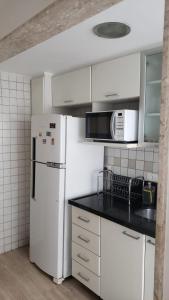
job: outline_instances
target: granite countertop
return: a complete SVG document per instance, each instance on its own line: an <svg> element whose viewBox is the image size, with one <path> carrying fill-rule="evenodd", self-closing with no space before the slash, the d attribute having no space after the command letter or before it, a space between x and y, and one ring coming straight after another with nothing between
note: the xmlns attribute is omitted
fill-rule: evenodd
<svg viewBox="0 0 169 300"><path fill-rule="evenodd" d="M83 197L69 200L69 204L85 210L107 219L143 234L150 236L154 238L155 236L155 221L149 220L139 216L134 213L138 208L134 207L133 204L129 209L128 203L121 201L118 199L112 199L110 196L101 194L100 195L94 194L95 195L90 195Z"/></svg>

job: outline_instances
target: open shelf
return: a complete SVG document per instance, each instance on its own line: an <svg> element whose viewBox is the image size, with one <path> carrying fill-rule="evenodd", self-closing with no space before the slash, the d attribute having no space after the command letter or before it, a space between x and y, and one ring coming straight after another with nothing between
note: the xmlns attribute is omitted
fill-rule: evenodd
<svg viewBox="0 0 169 300"><path fill-rule="evenodd" d="M113 143L109 142L111 143L107 142L108 143L104 142L96 142L92 140L82 139L84 140L81 140L82 143L96 145L96 146L99 145L104 147L119 148L123 148L130 149L139 147L141 146L137 143L130 143L126 144L122 143L115 143L111 142Z"/></svg>
<svg viewBox="0 0 169 300"><path fill-rule="evenodd" d="M86 144L87 144L91 145L90 144L95 145L97 145L95 146L100 145L104 147L118 148L129 149L142 148L146 148L159 147L159 143L157 142L152 141L154 140L147 142L127 144L113 143L96 142L87 140L85 139L79 141Z"/></svg>

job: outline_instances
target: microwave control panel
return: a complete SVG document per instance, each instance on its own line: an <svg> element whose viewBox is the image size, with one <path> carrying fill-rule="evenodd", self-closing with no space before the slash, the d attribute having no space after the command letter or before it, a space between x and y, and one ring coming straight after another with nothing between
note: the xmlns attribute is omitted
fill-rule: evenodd
<svg viewBox="0 0 169 300"><path fill-rule="evenodd" d="M115 140L120 141L124 139L124 119L122 111L121 113L116 112L118 113L115 113L115 133L114 131L115 135Z"/></svg>

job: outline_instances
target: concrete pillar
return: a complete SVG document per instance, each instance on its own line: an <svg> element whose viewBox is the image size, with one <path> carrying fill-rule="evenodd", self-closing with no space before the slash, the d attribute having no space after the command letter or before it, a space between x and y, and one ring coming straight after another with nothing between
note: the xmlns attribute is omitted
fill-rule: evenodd
<svg viewBox="0 0 169 300"><path fill-rule="evenodd" d="M164 35L163 58L162 83L161 105L160 112L160 142L159 163L160 161L159 170L158 200L157 203L157 214L156 237L156 247L155 270L155 281L154 300L169 300L169 0L166 0L165 15Z"/></svg>

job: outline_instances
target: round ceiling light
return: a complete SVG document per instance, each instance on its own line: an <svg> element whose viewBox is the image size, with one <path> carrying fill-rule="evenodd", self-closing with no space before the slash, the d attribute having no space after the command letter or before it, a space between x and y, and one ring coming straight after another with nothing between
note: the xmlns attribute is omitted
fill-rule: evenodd
<svg viewBox="0 0 169 300"><path fill-rule="evenodd" d="M98 36L104 38L112 39L125 37L127 35L130 33L131 29L129 26L123 23L117 22L106 22L97 25L93 28L93 32Z"/></svg>

